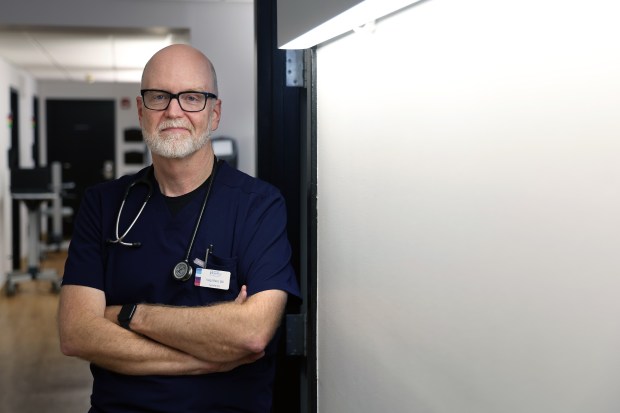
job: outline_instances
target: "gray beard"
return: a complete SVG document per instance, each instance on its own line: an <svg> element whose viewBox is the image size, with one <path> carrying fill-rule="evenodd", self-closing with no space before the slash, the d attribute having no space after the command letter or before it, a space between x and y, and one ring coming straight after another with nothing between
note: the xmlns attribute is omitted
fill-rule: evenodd
<svg viewBox="0 0 620 413"><path fill-rule="evenodd" d="M174 159L184 158L196 152L206 145L209 140L211 132L211 116L209 116L208 123L208 127L207 132L194 138L191 136L186 136L185 134L173 135L164 138L159 135L159 131L149 134L143 127L142 131L144 140L151 153L165 158ZM164 123L164 127L169 126L184 126L177 121L168 121Z"/></svg>
<svg viewBox="0 0 620 413"><path fill-rule="evenodd" d="M177 159L184 158L196 152L208 143L210 136L210 130L194 139L190 136L180 136L174 135L164 139L157 133L149 134L143 129L143 134L144 140L151 153L166 158Z"/></svg>

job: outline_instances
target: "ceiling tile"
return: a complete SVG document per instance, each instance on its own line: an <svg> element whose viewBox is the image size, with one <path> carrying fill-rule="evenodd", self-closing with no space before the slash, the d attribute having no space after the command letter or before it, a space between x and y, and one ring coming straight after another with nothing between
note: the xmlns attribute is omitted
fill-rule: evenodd
<svg viewBox="0 0 620 413"><path fill-rule="evenodd" d="M165 46L174 43L189 43L189 32L177 30L163 31L130 30L122 31L115 29L67 29L63 30L55 29L26 28L14 29L0 27L0 55L6 60L30 73L37 79L63 80L98 82L139 82L143 66L153 53Z"/></svg>

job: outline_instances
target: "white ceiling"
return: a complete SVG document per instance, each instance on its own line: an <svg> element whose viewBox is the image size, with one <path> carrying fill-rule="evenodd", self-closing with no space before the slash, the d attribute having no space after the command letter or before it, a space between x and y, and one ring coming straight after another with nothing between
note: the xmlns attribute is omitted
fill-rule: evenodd
<svg viewBox="0 0 620 413"><path fill-rule="evenodd" d="M167 45L174 43L188 43L190 34L186 31L174 31L166 29L156 30L80 29L4 28L0 27L0 57L12 64L27 71L39 80L62 80L82 82L139 82L143 66L154 52Z"/></svg>
<svg viewBox="0 0 620 413"><path fill-rule="evenodd" d="M39 80L62 80L82 82L139 82L144 64L160 48L173 43L189 43L190 35L188 30L179 30L159 28L155 29L83 28L0 26L0 58L27 71ZM221 4L252 3L255 0L158 0L168 2L172 1Z"/></svg>

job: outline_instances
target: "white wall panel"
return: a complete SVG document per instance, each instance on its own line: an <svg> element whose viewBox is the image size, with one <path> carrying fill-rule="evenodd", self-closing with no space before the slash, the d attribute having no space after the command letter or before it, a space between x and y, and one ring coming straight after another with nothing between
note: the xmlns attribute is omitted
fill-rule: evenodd
<svg viewBox="0 0 620 413"><path fill-rule="evenodd" d="M616 413L620 408L620 322L620 276L620 63L618 5L612 1L527 0L518 2L430 0L379 22L373 35L352 35L318 48L318 160L319 262L318 266L319 400L320 412L513 413Z"/></svg>

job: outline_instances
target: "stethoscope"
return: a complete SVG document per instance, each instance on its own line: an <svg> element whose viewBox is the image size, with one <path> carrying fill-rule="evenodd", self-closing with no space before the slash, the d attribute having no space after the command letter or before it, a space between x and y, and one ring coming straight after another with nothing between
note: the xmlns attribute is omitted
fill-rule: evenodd
<svg viewBox="0 0 620 413"><path fill-rule="evenodd" d="M107 244L117 244L134 248L142 246L140 242L128 242L123 240L134 226L144 209L152 194L152 184L148 177L152 167L144 173L142 177L132 182L127 188L123 197L117 216L115 228L115 233L116 239L106 239ZM174 279L178 281L187 281L193 274L193 267L189 264L189 259L197 233L201 223L215 177L218 162L216 157L213 162L211 177L196 223L185 258L174 266L172 273ZM119 224L123 208L132 189L138 185L145 185L148 190L147 194L142 204L135 217L126 230L119 236Z"/></svg>
<svg viewBox="0 0 620 413"><path fill-rule="evenodd" d="M134 248L142 246L140 242L125 242L124 239L133 227L140 216L152 194L152 185L148 177L149 173L152 169L152 165L142 177L134 181L127 187L120 206L117 216L115 228L115 233L116 239L108 239L105 241L109 244L117 244ZM147 187L148 191L141 207L133 220L123 234L119 236L119 225L122 211L131 190L138 185L144 185Z"/></svg>

